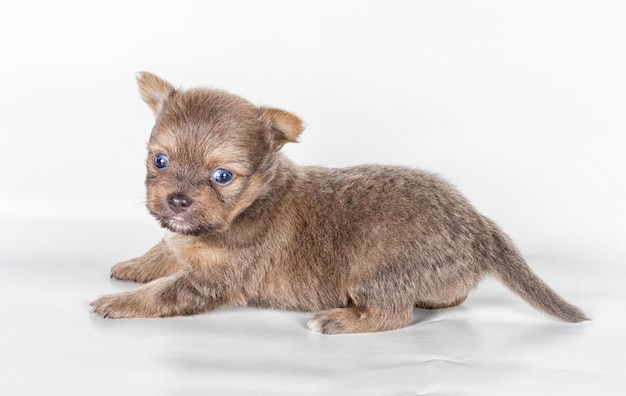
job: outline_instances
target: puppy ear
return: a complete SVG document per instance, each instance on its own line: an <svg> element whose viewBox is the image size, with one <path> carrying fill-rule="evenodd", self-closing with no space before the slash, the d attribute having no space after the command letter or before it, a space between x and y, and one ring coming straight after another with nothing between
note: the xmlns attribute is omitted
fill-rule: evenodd
<svg viewBox="0 0 626 396"><path fill-rule="evenodd" d="M137 72L136 75L137 82L140 93L143 100L151 109L154 113L155 117L159 115L167 99L171 96L174 91L174 88L171 84L157 76L148 72Z"/></svg>
<svg viewBox="0 0 626 396"><path fill-rule="evenodd" d="M266 123L267 126L270 133L270 138L275 149L280 149L286 142L297 142L298 137L304 129L304 125L301 119L295 115L286 111L274 108L261 107L259 109L257 117Z"/></svg>

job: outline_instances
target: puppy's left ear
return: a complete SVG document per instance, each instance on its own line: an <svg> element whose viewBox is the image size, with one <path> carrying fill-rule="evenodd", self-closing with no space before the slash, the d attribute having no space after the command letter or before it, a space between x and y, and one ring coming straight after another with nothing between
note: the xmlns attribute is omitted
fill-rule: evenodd
<svg viewBox="0 0 626 396"><path fill-rule="evenodd" d="M261 107L259 109L257 117L262 120L266 124L274 150L279 150L285 143L292 142L297 142L298 137L304 129L304 125L301 119L295 115L284 110L273 108Z"/></svg>

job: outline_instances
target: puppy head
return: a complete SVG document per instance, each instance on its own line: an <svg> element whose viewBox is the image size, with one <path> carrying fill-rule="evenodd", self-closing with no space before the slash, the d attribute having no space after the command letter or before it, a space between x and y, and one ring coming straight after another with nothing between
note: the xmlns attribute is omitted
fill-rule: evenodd
<svg viewBox="0 0 626 396"><path fill-rule="evenodd" d="M153 111L156 121L149 142L147 164L147 207L165 228L178 233L196 235L208 232L222 232L228 229L234 220L256 200L268 193L275 173L275 159L280 148L287 142L295 142L303 129L302 121L293 114L278 109L257 107L240 97L219 90L203 89L179 90L161 78L146 72L137 73L138 86L143 99Z"/></svg>

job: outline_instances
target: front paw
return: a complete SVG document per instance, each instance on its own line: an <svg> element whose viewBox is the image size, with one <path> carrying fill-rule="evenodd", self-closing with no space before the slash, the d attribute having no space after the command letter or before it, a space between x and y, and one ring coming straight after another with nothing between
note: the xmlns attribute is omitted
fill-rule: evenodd
<svg viewBox="0 0 626 396"><path fill-rule="evenodd" d="M102 296L96 300L90 303L93 312L105 318L141 318L154 317L155 315L146 308L150 305L143 300L137 291L129 291L131 292L126 292Z"/></svg>
<svg viewBox="0 0 626 396"><path fill-rule="evenodd" d="M111 277L116 279L143 283L150 282L156 278L143 267L146 267L140 258L136 258L127 261L121 262L113 266L111 270Z"/></svg>

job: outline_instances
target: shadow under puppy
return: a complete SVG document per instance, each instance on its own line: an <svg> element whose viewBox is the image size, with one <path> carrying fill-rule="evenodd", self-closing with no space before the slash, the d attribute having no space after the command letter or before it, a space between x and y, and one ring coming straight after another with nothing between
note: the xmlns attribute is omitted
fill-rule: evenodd
<svg viewBox="0 0 626 396"><path fill-rule="evenodd" d="M97 314L110 318L160 317L195 314L226 306L244 305L316 312L308 327L327 334L383 331L399 328L411 323L414 306L432 309L456 306L462 302L485 274L498 279L537 309L572 323L587 320L583 312L563 300L532 272L510 240L493 222L477 212L455 188L434 174L401 167L367 165L341 169L296 166L279 152L286 142L296 142L304 124L293 114L273 108L258 107L237 96L219 90L203 89L179 90L153 74L142 72L137 75L141 96L153 111L157 121L150 137L146 184L148 209L171 233L143 256L113 266L112 278L149 283L137 290L104 296L90 303Z"/></svg>

